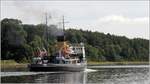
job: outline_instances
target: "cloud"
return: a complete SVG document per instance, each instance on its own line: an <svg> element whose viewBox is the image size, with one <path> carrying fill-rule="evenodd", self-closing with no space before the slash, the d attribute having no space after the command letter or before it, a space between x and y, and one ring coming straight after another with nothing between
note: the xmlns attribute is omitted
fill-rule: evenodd
<svg viewBox="0 0 150 84"><path fill-rule="evenodd" d="M30 24L34 24L45 23L45 12L50 12L50 15L52 15L54 19L48 22L54 23L52 24L57 23L61 21L61 20L60 16L65 15L65 20L71 22L66 24L65 24L67 28L73 28L86 30L97 31L101 32L114 34L119 35L123 35L132 38L134 37L149 38L149 9L149 5L147 1L139 1L141 2L133 1L91 1L87 2L77 1L29 1L23 0L25 1L2 1L1 12L1 19L6 18L15 18L19 19L23 21L23 23Z"/></svg>
<svg viewBox="0 0 150 84"><path fill-rule="evenodd" d="M94 28L93 30L102 32L114 34L119 35L126 36L132 38L138 37L143 38L149 39L149 17L143 17L131 18L119 15L109 15L111 16L107 16L99 18L98 20L93 23L93 26L95 26L95 30Z"/></svg>
<svg viewBox="0 0 150 84"><path fill-rule="evenodd" d="M88 30L101 32L108 33L121 36L125 36L129 38L142 38L149 39L149 17L141 17L131 18L121 15L111 15L107 16L101 17L94 21L90 23L80 24L73 24L67 25L67 28L72 28L72 27L76 29L79 29Z"/></svg>
<svg viewBox="0 0 150 84"><path fill-rule="evenodd" d="M147 17L133 18L129 18L124 16L118 15L109 15L111 16L107 16L100 18L99 18L98 22L111 22L124 23L148 23L149 22L149 18Z"/></svg>

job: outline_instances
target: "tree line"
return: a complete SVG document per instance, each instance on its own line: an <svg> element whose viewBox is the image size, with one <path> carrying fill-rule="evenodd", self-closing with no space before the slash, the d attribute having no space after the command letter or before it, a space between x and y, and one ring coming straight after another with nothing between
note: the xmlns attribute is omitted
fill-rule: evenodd
<svg viewBox="0 0 150 84"><path fill-rule="evenodd" d="M99 32L95 32L79 30L73 29L69 29L65 30L66 39L71 43L78 43L82 42L85 44L86 54L87 60L92 61L110 61L114 62L123 61L149 61L149 40L145 39L139 38L130 39L124 36L119 36L108 34L110 33L106 34ZM1 51L2 49L1 55L1 59L3 60L7 60L12 59L18 62L30 62L34 54L33 52L38 48L43 48L43 47L47 49L50 55L55 51L54 46L57 41L56 40L56 35L55 35L59 30L56 25L52 25L48 26L44 24L32 25L34 24L22 24L21 20L15 19L10 19L6 18L2 20L1 21ZM47 37L48 35L48 39L47 41ZM45 29L48 28L48 30Z"/></svg>

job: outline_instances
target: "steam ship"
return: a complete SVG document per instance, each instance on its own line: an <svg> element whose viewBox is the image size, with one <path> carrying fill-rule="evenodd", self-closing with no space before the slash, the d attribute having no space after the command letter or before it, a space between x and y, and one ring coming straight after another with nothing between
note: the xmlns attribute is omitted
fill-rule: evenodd
<svg viewBox="0 0 150 84"><path fill-rule="evenodd" d="M30 71L84 71L86 67L86 65L85 50L84 43L74 43L72 44L68 42L67 41L65 37L65 34L61 34L63 35L58 35L57 38L57 42L54 48L55 50L54 54L50 56L46 55L46 54L43 56L37 56L33 57L33 59L32 63L28 65ZM63 23L64 25L64 20ZM43 51L45 51L44 49Z"/></svg>

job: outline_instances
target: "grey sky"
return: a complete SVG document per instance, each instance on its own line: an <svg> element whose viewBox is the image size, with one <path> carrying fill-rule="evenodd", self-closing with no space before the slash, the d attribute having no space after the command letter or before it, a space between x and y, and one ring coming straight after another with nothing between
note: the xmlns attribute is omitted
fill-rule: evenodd
<svg viewBox="0 0 150 84"><path fill-rule="evenodd" d="M71 22L66 24L66 28L70 28L68 27L86 30L97 31L101 32L114 34L118 35L122 35L126 36L130 38L136 37L147 38L148 40L149 36L149 2L147 1L2 1L1 6L1 19L6 18L15 18L19 19L23 21L23 23L32 24L44 23L44 13L47 12L56 18L48 22L60 22L60 18L63 14L65 16L65 20Z"/></svg>

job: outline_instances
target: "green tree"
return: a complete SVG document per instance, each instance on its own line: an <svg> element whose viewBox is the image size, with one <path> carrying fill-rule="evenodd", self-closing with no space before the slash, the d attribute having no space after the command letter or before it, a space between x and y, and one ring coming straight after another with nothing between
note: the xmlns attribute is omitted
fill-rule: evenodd
<svg viewBox="0 0 150 84"><path fill-rule="evenodd" d="M6 18L2 20L1 23L1 28L2 32L1 30L2 35L1 39L2 41L1 45L3 46L1 46L2 50L2 59L13 59L13 58L17 60L17 58L21 58L25 55L22 55L23 49L22 49L24 44L26 44L26 39L25 39L27 35L25 31L23 30L22 23L20 20L14 19L8 19Z"/></svg>

